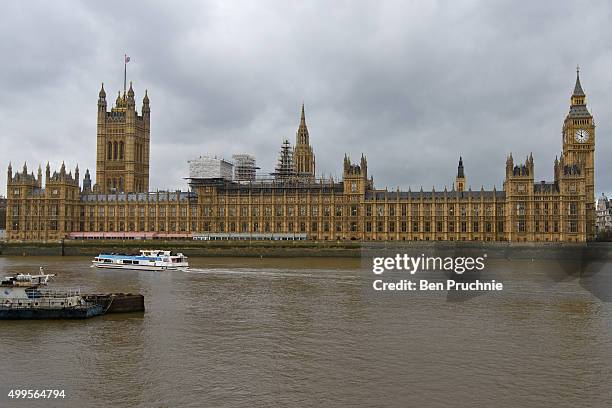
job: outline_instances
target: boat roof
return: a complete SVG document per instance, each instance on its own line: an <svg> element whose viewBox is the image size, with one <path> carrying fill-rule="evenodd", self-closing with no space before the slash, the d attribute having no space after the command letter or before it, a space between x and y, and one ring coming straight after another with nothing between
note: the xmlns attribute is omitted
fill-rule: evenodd
<svg viewBox="0 0 612 408"><path fill-rule="evenodd" d="M126 259L141 260L145 260L153 258L160 258L159 256L155 256L151 255L152 256L138 255L116 254L101 254L97 256L97 258L114 259Z"/></svg>
<svg viewBox="0 0 612 408"><path fill-rule="evenodd" d="M159 254L170 255L171 253L171 251L167 250L140 250L141 253L152 253Z"/></svg>

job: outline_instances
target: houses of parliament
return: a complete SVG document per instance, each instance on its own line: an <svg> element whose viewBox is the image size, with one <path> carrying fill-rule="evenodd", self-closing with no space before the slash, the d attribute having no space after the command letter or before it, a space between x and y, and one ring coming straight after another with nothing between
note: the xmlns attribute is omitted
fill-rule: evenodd
<svg viewBox="0 0 612 408"><path fill-rule="evenodd" d="M69 171L63 165L52 173L47 163L44 176L40 166L36 175L24 165L17 171L8 165L6 235L8 242L53 241L68 239L282 239L382 241L496 241L515 242L584 242L595 238L594 171L595 126L578 74L562 129L562 154L553 162L554 181L536 182L534 160L530 154L523 162L510 154L506 158L503 190L468 189L469 172L460 158L452 189L424 191L401 191L376 188L364 155L356 161L344 155L342 180L315 178L315 161L303 108L294 148L285 141L277 170L272 177L245 181L218 178L198 181L187 191L149 191L150 109L148 96L145 92L139 114L132 86L118 95L111 109L107 110L107 97L103 86L99 93L97 107L96 180L93 186L88 169L81 183L79 168Z"/></svg>

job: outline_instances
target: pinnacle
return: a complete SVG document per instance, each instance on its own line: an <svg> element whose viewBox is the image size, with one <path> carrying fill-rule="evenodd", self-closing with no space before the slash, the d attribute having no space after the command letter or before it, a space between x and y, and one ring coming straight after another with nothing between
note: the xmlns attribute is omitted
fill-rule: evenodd
<svg viewBox="0 0 612 408"><path fill-rule="evenodd" d="M573 92L573 96L585 96L585 94L583 90L580 82L579 73L579 69L577 69L577 73L575 87Z"/></svg>

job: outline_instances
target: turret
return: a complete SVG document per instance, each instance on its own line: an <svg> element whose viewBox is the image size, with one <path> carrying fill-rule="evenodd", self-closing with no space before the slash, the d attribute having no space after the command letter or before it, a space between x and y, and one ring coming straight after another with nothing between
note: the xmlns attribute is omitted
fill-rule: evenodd
<svg viewBox="0 0 612 408"><path fill-rule="evenodd" d="M361 172L363 173L361 173L364 178L367 178L367 159L362 153L360 162Z"/></svg>
<svg viewBox="0 0 612 408"><path fill-rule="evenodd" d="M508 177L512 175L514 166L512 153L510 153L507 158L506 163L506 177Z"/></svg>
<svg viewBox="0 0 612 408"><path fill-rule="evenodd" d="M42 188L42 169L40 165L39 164L37 175L37 183L39 188Z"/></svg>
<svg viewBox="0 0 612 408"><path fill-rule="evenodd" d="M104 84L102 83L101 89L99 93L98 106L98 111L101 112L106 112L107 105L106 100L106 93L104 89Z"/></svg>
<svg viewBox="0 0 612 408"><path fill-rule="evenodd" d="M462 192L463 190L464 192L466 179L465 180L464 168L462 158L460 155L456 179L455 184L456 182L456 190Z"/></svg>
<svg viewBox="0 0 612 408"><path fill-rule="evenodd" d="M145 90L145 94L143 98L142 113L144 117L146 113L147 118L149 116L150 112L149 99L147 90Z"/></svg>
<svg viewBox="0 0 612 408"><path fill-rule="evenodd" d="M49 162L47 162L46 167L45 184L49 182L50 178L50 167Z"/></svg>
<svg viewBox="0 0 612 408"><path fill-rule="evenodd" d="M24 176L28 174L27 168L27 164L25 161L22 169L22 173Z"/></svg>
<svg viewBox="0 0 612 408"><path fill-rule="evenodd" d="M83 193L87 193L91 192L91 179L90 174L88 169L86 169L86 171L83 182Z"/></svg>
<svg viewBox="0 0 612 408"><path fill-rule="evenodd" d="M7 174L7 180L8 182L12 181L13 174L12 171L12 164L10 161L9 164Z"/></svg>
<svg viewBox="0 0 612 408"><path fill-rule="evenodd" d="M142 111L142 116L144 123L144 129L148 137L150 130L150 106L149 101L148 92L149 91L145 90L145 94L143 98Z"/></svg>
<svg viewBox="0 0 612 408"><path fill-rule="evenodd" d="M130 80L130 86L127 92L127 97L126 101L127 107L128 109L133 108L131 109L135 108L135 104L134 93L132 86L132 82Z"/></svg>
<svg viewBox="0 0 612 408"><path fill-rule="evenodd" d="M75 181L79 182L79 167L77 163L75 170L75 175L74 177Z"/></svg>
<svg viewBox="0 0 612 408"><path fill-rule="evenodd" d="M530 152L529 156L526 162L526 164L529 170L529 175L533 177L534 175L534 163L532 153Z"/></svg>

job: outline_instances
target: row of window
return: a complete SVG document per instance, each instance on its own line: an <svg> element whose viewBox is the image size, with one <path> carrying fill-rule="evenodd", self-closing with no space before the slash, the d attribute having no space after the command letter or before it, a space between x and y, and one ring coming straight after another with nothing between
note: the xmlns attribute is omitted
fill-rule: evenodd
<svg viewBox="0 0 612 408"><path fill-rule="evenodd" d="M504 221L490 222L486 222L482 223L478 221L474 221L470 223L464 221L457 223L453 221L444 222L440 221L435 222L425 221L421 223L417 222L410 222L403 221L399 223L399 228L398 232L411 232L415 233L422 232L428 233L431 232L439 232L443 233L448 232L484 232L488 233L497 232L504 232ZM380 221L373 223L368 220L365 224L365 232L396 232L396 223L392 221L387 223ZM495 224L497 227L496 231L493 230ZM409 224L411 228L410 231L408 229Z"/></svg>
<svg viewBox="0 0 612 408"><path fill-rule="evenodd" d="M285 227L282 222L249 222L190 222L160 222L155 225L148 225L144 222L135 223L122 221L117 223L112 222L96 224L92 222L88 223L80 222L79 231L85 231L85 226L89 232L99 231L104 232L145 231L149 230L163 232L187 232L189 227L191 232L197 231L206 232L298 232L305 233L328 232L332 231L339 232L347 231L360 233L359 224L355 222L332 223L328 222L287 222ZM379 222L366 222L364 232L389 233L409 233L503 233L505 225L504 221L480 223L476 221L471 223L465 222L432 223L428 221L421 223L396 222L392 221L387 223ZM540 233L560 233L560 222L535 222L533 232ZM58 231L58 221L53 220L46 223L31 223L27 222L24 226L27 231L44 231L46 226L51 231ZM566 227L565 232L577 233L579 229L579 223L573 219L565 223ZM528 232L526 221L517 221L514 230L522 234ZM18 231L20 226L19 221L13 221L12 226L12 231ZM67 231L72 230L72 223L67 223Z"/></svg>
<svg viewBox="0 0 612 408"><path fill-rule="evenodd" d="M326 216L342 216L345 211L351 216L359 216L361 212L358 205L345 206L310 206L310 215L307 206L284 205L268 206L254 205L250 206L232 206L224 207L202 206L201 211L202 216L218 216L223 217L227 215L234 217L239 213L242 217L266 215L264 216L293 216L297 214L301 216L317 216L321 215ZM365 216L371 216L375 215L380 217L387 216L392 217L400 215L404 217L408 215L417 216L429 216L433 214L430 209L426 207L420 212L416 206L409 212L404 206L399 212L392 206L387 207L380 205L375 207L375 214L372 206L368 204L365 208ZM470 210L462 205L457 213L454 207L449 207L448 211L436 210L435 216L454 216L458 215L465 216L480 216L484 215L491 216L504 216L503 206L498 207L495 213L492 207L486 207L484 212L475 206ZM139 207L129 206L129 214L134 217L138 210L141 217L145 216L146 209L143 205ZM125 206L108 206L108 215L114 216L116 207L120 216L125 215ZM104 206L98 206L98 216L104 216L106 211ZM177 206L169 206L170 215L175 216L177 212ZM198 207L191 206L190 211L191 216L197 216ZM164 206L158 206L160 216L164 216L167 210ZM149 216L154 217L156 213L156 207L152 206L149 209ZM188 207L180 207L181 216L187 216ZM94 217L94 207L89 207L89 216ZM81 214L84 215L84 209Z"/></svg>
<svg viewBox="0 0 612 408"><path fill-rule="evenodd" d="M551 223L547 221L543 222L536 221L534 224L534 232L539 233L544 233L551 232L556 233L560 232L559 229L559 222L555 221ZM578 225L579 225L577 220L570 220L566 222L566 227L565 232L574 233L578 233ZM528 232L527 225L525 221L520 220L516 222L516 231L523 233Z"/></svg>
<svg viewBox="0 0 612 408"><path fill-rule="evenodd" d="M545 203L541 206L537 203L533 205L533 212L535 216L544 215L550 215L550 209L548 203ZM523 216L527 215L528 203L522 201L516 203L516 210L515 214L519 216ZM570 202L566 204L567 214L572 215L578 215L578 202ZM556 203L552 205L552 215L558 215L559 211L559 205Z"/></svg>
<svg viewBox="0 0 612 408"><path fill-rule="evenodd" d="M342 216L344 212L351 216L359 216L361 212L358 205L344 206L310 206L310 215L307 206L284 205L268 206L252 205L254 206L234 206L222 207L200 206L202 216L237 216L238 212L242 217L266 215L264 216L293 216L297 214L301 216L316 216L320 215L327 216ZM410 212L405 206L401 206L401 211L397 212L394 206L379 206L365 205L365 216L387 216L391 217L399 215L404 216L430 216L434 214L429 207L424 206L420 211L418 206L413 206ZM449 206L446 211L436 207L435 216L483 216L504 216L503 206L498 206L494 213L492 206L486 206L484 212L477 206L470 208L460 205L457 213L454 206ZM157 212L163 217L168 212L172 217L179 213L185 218L189 212L193 216L197 216L198 206L191 207L171 205L161 205L159 206L149 206L148 211L150 217L154 217ZM137 211L140 217L144 217L147 210L145 206L97 206L97 215L103 218L107 212L110 217L116 213L121 217L125 216L126 208L130 216L135 216ZM533 215L559 215L559 205L556 203L550 206L547 202L541 206L537 204L533 205ZM42 210L43 206L31 205L23 206L26 215L36 215L43 214ZM567 214L572 215L578 215L579 202L569 202L566 206ZM527 215L528 203L523 201L516 204L516 215ZM91 218L95 216L95 206L85 207L81 206L80 215L84 218L86 211ZM48 215L57 215L59 211L59 204L46 206ZM123 185L123 179L108 179L111 187ZM14 215L19 215L22 207L14 204L11 208ZM73 207L67 204L65 216L71 216Z"/></svg>
<svg viewBox="0 0 612 408"><path fill-rule="evenodd" d="M328 217L332 215L339 217L343 216L360 217L361 213L357 205L347 207L339 206L311 206L308 213L308 206L245 206L214 207L208 206L201 207L201 216L206 217L236 217L239 213L242 218L263 216L290 217L297 216ZM152 206L148 208L148 216L153 219L157 216L163 219L167 215L175 218L179 213L181 217L193 216L198 217L198 207L194 206L189 207L163 206L156 207ZM503 210L498 208L496 213L487 210L483 215L476 207L470 212L462 205L457 214L453 207L449 207L448 213L436 211L435 217L462 217L503 216ZM559 205L555 203L550 211L547 204L542 207L535 205L532 214L527 211L527 202L520 202L516 204L515 215L520 217L531 215L538 216L559 215ZM400 212L398 215L392 207L386 209L382 206L378 206L375 213L377 217L407 217L409 213L413 218L420 217L431 217L433 213L426 211ZM96 213L99 218L118 216L122 218L126 216L126 206L99 206ZM130 217L135 217L138 212L139 218L144 218L147 214L146 206L127 206L127 212ZM37 206L25 206L25 215L45 215L41 207ZM578 202L568 202L565 215L578 216ZM46 215L54 217L59 216L59 205L55 204L46 207ZM90 219L96 216L95 207L91 206L86 213L85 207L81 207L80 214L83 219L87 214ZM69 217L73 216L73 207L69 205L64 207L64 216ZM21 207L14 204L11 208L13 216L19 216ZM373 217L372 206L366 206L365 217Z"/></svg>

